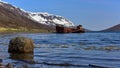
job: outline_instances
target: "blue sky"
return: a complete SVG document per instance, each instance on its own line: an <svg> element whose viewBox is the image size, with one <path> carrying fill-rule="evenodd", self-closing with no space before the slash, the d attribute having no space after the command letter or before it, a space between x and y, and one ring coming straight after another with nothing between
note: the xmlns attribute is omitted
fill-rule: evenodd
<svg viewBox="0 0 120 68"><path fill-rule="evenodd" d="M17 6L18 7L19 7L27 11L36 12L47 12L53 14L60 15L65 17L72 21L75 25L81 24L84 27L88 29L95 30L100 30L110 27L114 25L120 24L120 0L3 0Z"/></svg>

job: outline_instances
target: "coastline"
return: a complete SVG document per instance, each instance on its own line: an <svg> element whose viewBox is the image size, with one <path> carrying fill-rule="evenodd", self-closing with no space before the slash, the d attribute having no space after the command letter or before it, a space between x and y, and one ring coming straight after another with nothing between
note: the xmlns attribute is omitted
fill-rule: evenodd
<svg viewBox="0 0 120 68"><path fill-rule="evenodd" d="M56 32L54 30L50 30L40 29L25 29L27 28L23 29L11 28L0 28L0 33L51 33Z"/></svg>

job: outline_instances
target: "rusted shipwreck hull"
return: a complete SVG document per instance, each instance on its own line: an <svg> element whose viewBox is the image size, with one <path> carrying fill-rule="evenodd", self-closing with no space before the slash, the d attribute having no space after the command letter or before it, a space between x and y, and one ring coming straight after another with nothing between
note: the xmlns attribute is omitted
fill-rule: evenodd
<svg viewBox="0 0 120 68"><path fill-rule="evenodd" d="M67 27L60 25L56 25L56 33L84 33L85 31L82 27L82 25L81 25L74 27Z"/></svg>

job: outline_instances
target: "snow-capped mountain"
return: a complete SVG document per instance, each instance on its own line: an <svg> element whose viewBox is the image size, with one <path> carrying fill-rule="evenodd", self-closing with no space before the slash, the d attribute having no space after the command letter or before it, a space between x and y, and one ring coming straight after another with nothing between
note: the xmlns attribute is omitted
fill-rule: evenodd
<svg viewBox="0 0 120 68"><path fill-rule="evenodd" d="M53 27L39 23L31 18L31 17L28 12L25 11L10 4L5 2L1 2L0 0L0 30L1 30L5 29L3 30L9 29L7 30L11 29L15 29L16 31L16 29L29 30L37 30L47 32L49 31L50 32L55 30L54 27Z"/></svg>
<svg viewBox="0 0 120 68"><path fill-rule="evenodd" d="M74 24L72 22L61 16L50 14L46 12L35 12L37 13L33 12L28 12L24 10L10 4L5 2L0 2L0 6L4 7L5 8L10 10L8 11L11 11L15 13L19 13L19 14L31 19L32 20L33 20L39 23L47 25L54 25L58 24L66 26L74 26Z"/></svg>
<svg viewBox="0 0 120 68"><path fill-rule="evenodd" d="M58 24L66 26L74 26L74 24L70 21L61 16L50 14L46 12L42 13L44 12L35 13L31 13L33 12L29 13L30 17L34 20L40 23L48 25L53 25Z"/></svg>

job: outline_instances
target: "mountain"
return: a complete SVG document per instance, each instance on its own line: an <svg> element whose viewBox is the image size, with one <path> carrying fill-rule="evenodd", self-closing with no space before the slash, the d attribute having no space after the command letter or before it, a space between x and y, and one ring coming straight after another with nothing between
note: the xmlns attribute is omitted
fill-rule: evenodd
<svg viewBox="0 0 120 68"><path fill-rule="evenodd" d="M101 31L112 32L120 32L120 24L116 25L107 29Z"/></svg>
<svg viewBox="0 0 120 68"><path fill-rule="evenodd" d="M43 13L43 12L34 13L30 12L29 15L32 19L40 23L48 25L54 25L58 24L66 26L74 26L74 24L72 22L61 16L50 14L46 12Z"/></svg>
<svg viewBox="0 0 120 68"><path fill-rule="evenodd" d="M8 3L4 2L1 2L0 0L0 28L4 29L8 28L7 29L13 28L14 29L28 29L26 30L30 29L29 30L33 29L37 29L47 31L51 31L51 30L53 31L54 30L54 26L55 24L59 24L67 26L74 26L74 24L68 20L63 17L51 14L39 12L40 13L30 12L24 11L24 10L14 6Z"/></svg>
<svg viewBox="0 0 120 68"><path fill-rule="evenodd" d="M85 32L94 32L94 31L87 29L84 28Z"/></svg>

